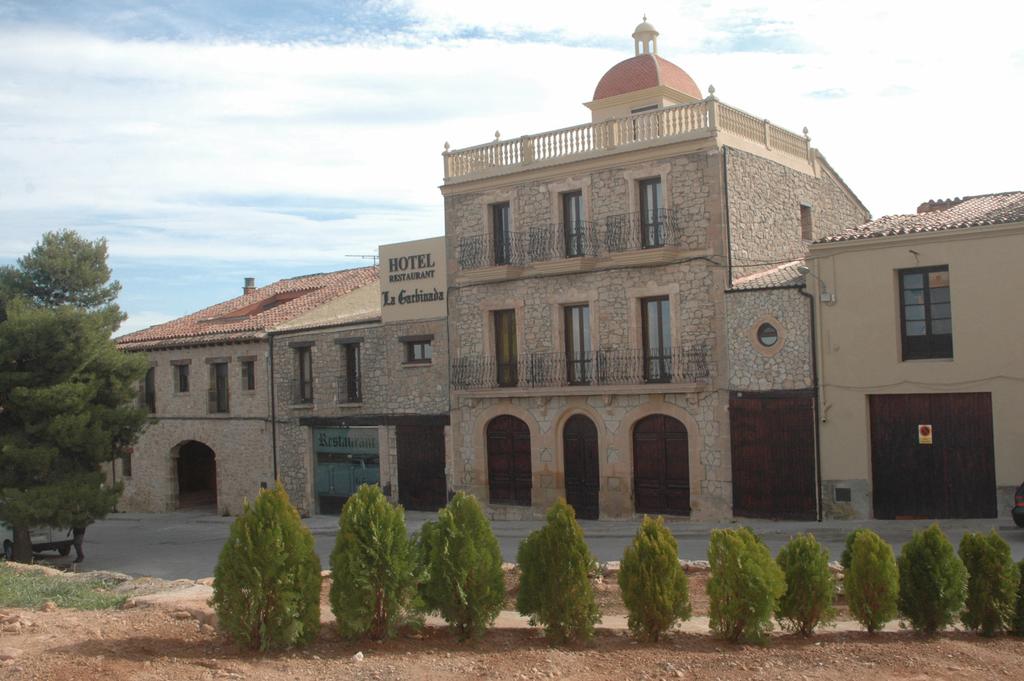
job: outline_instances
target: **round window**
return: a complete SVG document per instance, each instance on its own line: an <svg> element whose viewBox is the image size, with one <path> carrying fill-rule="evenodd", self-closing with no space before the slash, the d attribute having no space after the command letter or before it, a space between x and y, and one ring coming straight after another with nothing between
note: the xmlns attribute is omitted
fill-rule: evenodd
<svg viewBox="0 0 1024 681"><path fill-rule="evenodd" d="M757 330L757 339L760 344L765 347L772 347L779 341L779 334L776 328L771 324L766 322L760 325Z"/></svg>

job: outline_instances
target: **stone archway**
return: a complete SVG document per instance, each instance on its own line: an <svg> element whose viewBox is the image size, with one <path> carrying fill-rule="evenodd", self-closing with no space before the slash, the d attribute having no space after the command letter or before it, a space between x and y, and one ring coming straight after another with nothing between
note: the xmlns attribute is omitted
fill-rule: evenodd
<svg viewBox="0 0 1024 681"><path fill-rule="evenodd" d="M177 447L176 477L177 483L177 509L193 509L217 506L217 486L216 459L214 451L204 443L192 440L183 443Z"/></svg>

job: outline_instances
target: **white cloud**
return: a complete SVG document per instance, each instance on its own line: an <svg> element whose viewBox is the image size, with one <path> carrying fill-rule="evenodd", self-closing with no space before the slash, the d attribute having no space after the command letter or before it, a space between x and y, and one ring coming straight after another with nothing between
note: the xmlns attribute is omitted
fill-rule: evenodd
<svg viewBox="0 0 1024 681"><path fill-rule="evenodd" d="M632 54L631 30L640 19L634 6L536 2L501 6L457 0L410 3L410 11L422 24L418 34L372 36L358 44L195 42L116 40L75 31L29 26L0 28L0 258L9 261L28 250L44 230L66 225L109 237L112 256L132 261L171 258L246 263L306 263L306 269L334 269L343 254L373 252L378 243L438 234L443 231L441 147L446 140L459 148L489 141L497 129L506 138L585 122L594 85L608 67ZM1017 118L1024 105L1024 63L1017 33L1024 15L1021 3L980 1L967 5L871 0L861 3L720 0L697 3L651 2L645 8L660 32L659 52L687 70L704 90L713 82L721 100L796 131L808 125L813 141L875 214L910 211L925 198L1021 188L1016 164L1024 149ZM159 302L139 300L139 309L155 310Z"/></svg>

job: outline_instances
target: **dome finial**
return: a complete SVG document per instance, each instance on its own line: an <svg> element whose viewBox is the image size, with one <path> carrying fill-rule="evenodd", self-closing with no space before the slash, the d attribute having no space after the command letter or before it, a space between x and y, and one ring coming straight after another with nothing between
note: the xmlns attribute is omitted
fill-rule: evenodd
<svg viewBox="0 0 1024 681"><path fill-rule="evenodd" d="M635 53L638 57L641 53L646 54L657 54L657 38L659 34L655 27L648 22L646 12L643 16L643 21L635 29L632 35L635 42Z"/></svg>

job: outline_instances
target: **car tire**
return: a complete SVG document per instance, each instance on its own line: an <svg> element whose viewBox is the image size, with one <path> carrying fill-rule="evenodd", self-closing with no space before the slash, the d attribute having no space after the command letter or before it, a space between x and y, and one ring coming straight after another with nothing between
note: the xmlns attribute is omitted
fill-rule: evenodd
<svg viewBox="0 0 1024 681"><path fill-rule="evenodd" d="M3 556L5 560L10 561L13 559L13 543L9 540L5 540L3 544Z"/></svg>
<svg viewBox="0 0 1024 681"><path fill-rule="evenodd" d="M64 543L59 546L58 552L61 557L65 557L69 555L72 547L71 543Z"/></svg>

